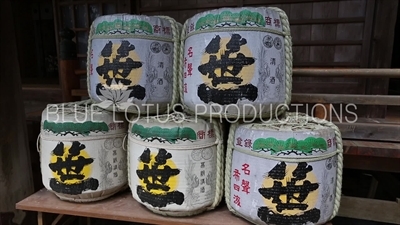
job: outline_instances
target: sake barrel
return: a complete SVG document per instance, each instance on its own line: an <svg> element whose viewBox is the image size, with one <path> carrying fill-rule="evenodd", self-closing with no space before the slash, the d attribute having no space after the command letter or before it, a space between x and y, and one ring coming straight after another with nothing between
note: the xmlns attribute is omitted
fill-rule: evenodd
<svg viewBox="0 0 400 225"><path fill-rule="evenodd" d="M292 81L292 48L289 23L285 12L277 8L267 8L263 7L255 8L246 7L244 8L223 8L199 13L186 21L183 28L181 40L184 50L181 54L180 90L182 103L187 111L206 116L230 118L267 118L285 111L286 105L290 104Z"/></svg>
<svg viewBox="0 0 400 225"><path fill-rule="evenodd" d="M223 140L221 136L221 125L214 121L210 122L180 113L162 115L138 119L130 124L128 144L128 170L129 184L134 199L155 213L167 216L188 216L198 214L204 211L214 209L221 200L223 192L223 162L224 158L223 147Z"/></svg>
<svg viewBox="0 0 400 225"><path fill-rule="evenodd" d="M40 141L40 155L42 179L43 185L49 190L53 192L61 199L76 202L90 202L100 200L108 197L127 187L127 154L123 147L123 139L126 137L128 124L124 119L124 115L113 113L102 109L94 105L87 101L61 104L54 104L48 105L42 114Z"/></svg>
<svg viewBox="0 0 400 225"><path fill-rule="evenodd" d="M91 99L101 107L108 110L143 114L152 113L162 113L169 110L170 104L174 104L178 99L177 86L175 80L176 69L178 65L178 57L180 26L174 19L167 17L121 14L103 16L96 18L91 26L89 37L87 65L87 80L88 92Z"/></svg>
<svg viewBox="0 0 400 225"><path fill-rule="evenodd" d="M226 158L225 187L225 195L228 208L235 214L255 224L270 224L279 225L294 224L298 225L307 224L324 224L337 214L340 202L343 158L343 151L341 135L337 127L331 122L297 114L289 114L283 119L275 119L260 123L233 125L230 130L228 142L228 149Z"/></svg>

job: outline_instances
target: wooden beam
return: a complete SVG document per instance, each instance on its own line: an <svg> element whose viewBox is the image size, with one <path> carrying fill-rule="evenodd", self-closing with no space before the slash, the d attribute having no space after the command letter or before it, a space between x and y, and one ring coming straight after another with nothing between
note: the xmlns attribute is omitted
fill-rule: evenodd
<svg viewBox="0 0 400 225"><path fill-rule="evenodd" d="M365 19L364 17L354 17L350 18L333 18L313 19L300 19L290 20L290 25L305 25L324 24L336 24L341 23L339 24L348 23L362 23L366 20Z"/></svg>
<svg viewBox="0 0 400 225"><path fill-rule="evenodd" d="M298 62L294 61L293 64L296 67L353 67L358 67L360 66L360 62Z"/></svg>
<svg viewBox="0 0 400 225"><path fill-rule="evenodd" d="M385 157L390 158L396 158L400 159L400 143L384 142L371 141L351 140L343 140L344 150L344 154L348 155L363 156Z"/></svg>
<svg viewBox="0 0 400 225"><path fill-rule="evenodd" d="M400 139L400 126L397 124L382 124L360 123L344 123L336 122L336 124L342 133L342 137L346 139L363 140L387 141L398 142Z"/></svg>
<svg viewBox="0 0 400 225"><path fill-rule="evenodd" d="M344 164L344 168L363 170L375 171L388 172L400 173L400 159L396 158L375 157L375 156L352 155L345 155L343 160Z"/></svg>
<svg viewBox="0 0 400 225"><path fill-rule="evenodd" d="M362 45L362 41L360 40L293 40L293 46L327 46L346 45Z"/></svg>
<svg viewBox="0 0 400 225"><path fill-rule="evenodd" d="M246 0L245 3L246 7L248 5L266 5L266 6L274 4L285 4L296 3L300 3L315 2L315 0Z"/></svg>
<svg viewBox="0 0 400 225"><path fill-rule="evenodd" d="M384 77L389 78L400 78L400 69L386 69L382 68L378 69L374 68L321 68L293 68L293 76L296 77L371 77L380 78Z"/></svg>
<svg viewBox="0 0 400 225"><path fill-rule="evenodd" d="M169 6L153 7L141 7L140 10L141 13L155 12L172 11L178 11L189 10L198 9L196 10L203 9L211 9L225 7L236 7L237 5L235 2L231 3L206 3L202 2L201 4L192 5L182 4L178 4Z"/></svg>
<svg viewBox="0 0 400 225"><path fill-rule="evenodd" d="M77 75L81 76L82 75L86 75L87 73L85 69L78 69L76 70L75 71L75 75Z"/></svg>
<svg viewBox="0 0 400 225"><path fill-rule="evenodd" d="M400 106L400 96L390 95L360 95L338 94L308 94L292 93L292 102L299 103L309 103L334 104L338 104L345 103L343 104L377 105L381 105Z"/></svg>
<svg viewBox="0 0 400 225"><path fill-rule="evenodd" d="M86 97L88 96L88 92L87 89L75 89L71 90L71 95L74 96Z"/></svg>
<svg viewBox="0 0 400 225"><path fill-rule="evenodd" d="M393 201L386 201L374 199L358 198L356 197L342 196L338 216L366 220L381 222L396 224L400 224L400 203Z"/></svg>

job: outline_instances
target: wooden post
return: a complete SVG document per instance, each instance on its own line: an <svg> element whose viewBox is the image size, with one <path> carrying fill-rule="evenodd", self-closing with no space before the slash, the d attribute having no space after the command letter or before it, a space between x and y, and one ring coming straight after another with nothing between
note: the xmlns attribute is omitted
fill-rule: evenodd
<svg viewBox="0 0 400 225"><path fill-rule="evenodd" d="M390 68L391 66L394 37L398 5L399 4L398 0L376 0L375 9L374 25L373 28L370 54L369 67L376 68ZM367 80L366 94L388 94L389 78L372 78ZM375 118L383 118L386 116L387 106L368 106L368 117Z"/></svg>
<svg viewBox="0 0 400 225"><path fill-rule="evenodd" d="M71 89L80 89L80 77L75 74L75 70L79 68L77 57L76 48L76 44L71 40L75 37L75 33L71 30L67 28L60 31L60 33L62 40L60 43L60 51L59 70L60 86L61 84L62 96L63 102L79 101L79 97L75 96L72 96Z"/></svg>
<svg viewBox="0 0 400 225"><path fill-rule="evenodd" d="M0 85L0 178L0 219L0 225L7 225L12 224L11 220L17 224L21 224L25 217L25 213L15 209L15 204L34 192L33 184L31 166L25 116L24 108L22 98L22 90L17 48L15 38L15 32L11 0L2 0L0 4L1 12L1 35L2 40L0 46L2 52L1 56ZM7 221L2 219L8 217Z"/></svg>

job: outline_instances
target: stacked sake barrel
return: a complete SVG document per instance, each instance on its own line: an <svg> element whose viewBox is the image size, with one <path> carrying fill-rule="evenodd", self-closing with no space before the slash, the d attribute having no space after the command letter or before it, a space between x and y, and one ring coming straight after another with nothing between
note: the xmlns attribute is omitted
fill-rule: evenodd
<svg viewBox="0 0 400 225"><path fill-rule="evenodd" d="M92 24L89 36L89 40L87 64L87 80L88 92L91 99L101 107L111 111L117 111L140 114L150 114L170 112L169 108L178 101L176 78L178 63L180 25L171 18L167 17L153 17L123 14L98 17Z"/></svg>
<svg viewBox="0 0 400 225"><path fill-rule="evenodd" d="M131 123L129 130L128 148L129 184L134 198L155 213L168 216L191 216L205 211L214 209L221 201L223 192L224 157L223 140L221 132L221 125L215 121L208 121L181 113L172 113L170 114L140 118L135 123Z"/></svg>
<svg viewBox="0 0 400 225"><path fill-rule="evenodd" d="M61 199L76 202L88 202L100 200L108 197L127 187L127 159L126 152L123 148L123 138L126 136L128 123L123 120L124 114L113 114L112 112L106 111L94 105L89 101L82 102L74 102L63 104L58 104L48 105L42 114L41 133L39 137L40 143L39 150L41 162L42 180L45 187L56 194Z"/></svg>
<svg viewBox="0 0 400 225"><path fill-rule="evenodd" d="M187 111L198 115L234 119L250 118L251 119L271 117L282 114L290 102L291 90L292 56L290 31L288 19L285 13L281 9L260 7L261 8L225 8L203 12L187 20L184 26L181 39L182 44L181 61L180 83L181 101Z"/></svg>
<svg viewBox="0 0 400 225"><path fill-rule="evenodd" d="M242 217L255 224L324 224L336 215L339 207L341 191L341 181L343 161L343 149L340 131L333 123L297 113L287 113L284 118L272 119L265 123L235 124L231 126L229 134L225 176L225 195L228 208L235 214Z"/></svg>

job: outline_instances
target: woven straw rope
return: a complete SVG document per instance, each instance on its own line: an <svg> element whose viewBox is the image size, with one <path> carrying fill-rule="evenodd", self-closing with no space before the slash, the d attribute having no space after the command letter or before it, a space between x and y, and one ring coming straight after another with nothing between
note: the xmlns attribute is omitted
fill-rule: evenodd
<svg viewBox="0 0 400 225"><path fill-rule="evenodd" d="M289 105L291 101L292 83L292 66L293 62L292 49L292 42L291 37L289 20L285 12L279 8L273 7L269 7L266 9L271 9L277 11L280 15L282 27L282 32L266 28L251 27L227 28L210 29L198 31L193 32L187 35L184 33L188 25L189 19L185 21L181 34L181 41L180 46L181 52L179 72L179 81L178 85L179 89L181 103L184 104L183 81L184 48L185 44L185 40L190 36L202 33L207 33L219 31L256 31L267 32L276 34L284 36L285 58L285 99L284 104ZM273 112L266 112L260 115L263 118L276 116L283 113L288 109L284 106L281 106ZM229 114L225 113L228 118L237 118L237 114ZM191 114L196 113L186 107L185 106L185 110ZM219 117L215 115L212 114L213 117ZM247 116L242 116L245 118Z"/></svg>
<svg viewBox="0 0 400 225"><path fill-rule="evenodd" d="M211 146L217 144L217 161L216 182L215 197L213 203L208 207L190 211L172 211L162 210L157 208L153 208L145 205L149 210L157 214L165 216L185 217L199 214L205 211L212 210L219 205L222 199L223 190L224 186L223 180L224 174L224 150L222 132L221 134L222 129L221 124L214 120L212 122L214 129L216 137L216 143L212 143ZM130 153L131 149L130 144L133 138L132 139L129 134L128 143L128 149L127 153L128 161L128 183L132 191L133 190L131 184ZM184 150L181 148L168 148L171 150ZM147 145L148 143L141 142ZM135 142L139 142L137 139Z"/></svg>
<svg viewBox="0 0 400 225"><path fill-rule="evenodd" d="M49 190L62 200L80 203L85 203L99 201L107 198L127 188L128 186L127 184L123 184L106 190L75 195L64 194ZM100 140L105 138L116 137L124 136L125 134L101 135L96 136L92 137L88 136L81 136L72 138L70 137L63 137L59 136L55 137L54 135L50 136L46 136L42 135L42 131L37 137L37 141L36 145L39 156L39 160L41 160L41 154L42 154L40 146L40 140L53 141L81 141ZM62 105L67 107L71 107L77 105L88 105L93 103L93 101L89 99L90 100L85 100L81 101L64 103L60 104L50 104L53 105Z"/></svg>
<svg viewBox="0 0 400 225"><path fill-rule="evenodd" d="M177 60L180 53L179 43L180 37L181 25L172 18L167 16L154 16L162 19L167 20L170 22L172 30L172 35L173 35L172 39L154 36L146 35L138 35L134 34L124 35L94 35L95 27L93 23L90 28L88 41L87 60L86 68L87 74L87 78L86 80L88 89L91 89L89 70L90 72L90 52L92 48L92 39L108 39L113 38L117 39L128 38L133 38L151 40L157 40L169 42L173 42L174 47L173 54L173 90L172 94L171 105L173 105L179 102L179 95L177 83L178 79L177 74L179 71L179 61ZM109 106L106 110L113 110L113 106ZM91 91L88 91L88 95L92 100ZM124 111L116 107L115 109L118 111ZM168 107L170 113L171 109L172 108ZM142 114L147 113L146 111Z"/></svg>
<svg viewBox="0 0 400 225"><path fill-rule="evenodd" d="M335 152L333 154L323 155L307 158L292 158L274 157L266 155L255 154L252 152L242 150L234 147L234 140L235 132L239 125L239 123L232 124L229 131L228 142L226 157L225 180L225 200L227 204L228 209L233 213L241 217L242 217L250 222L254 223L253 219L247 216L241 214L234 209L231 205L231 179L232 159L233 151L239 151L246 154L262 158L273 159L278 161L291 162L307 162L323 160L324 159L335 156L337 153L338 161L336 176L336 186L334 207L332 215L329 219L333 219L337 214L339 209L341 196L342 177L343 161L343 144L340 131L336 125L331 122L321 119L315 118L305 115L301 115L293 113L286 113L286 117L292 117L296 114L296 118L304 119L307 121L311 121L315 124L324 125L322 126L328 127L334 130L337 147Z"/></svg>

